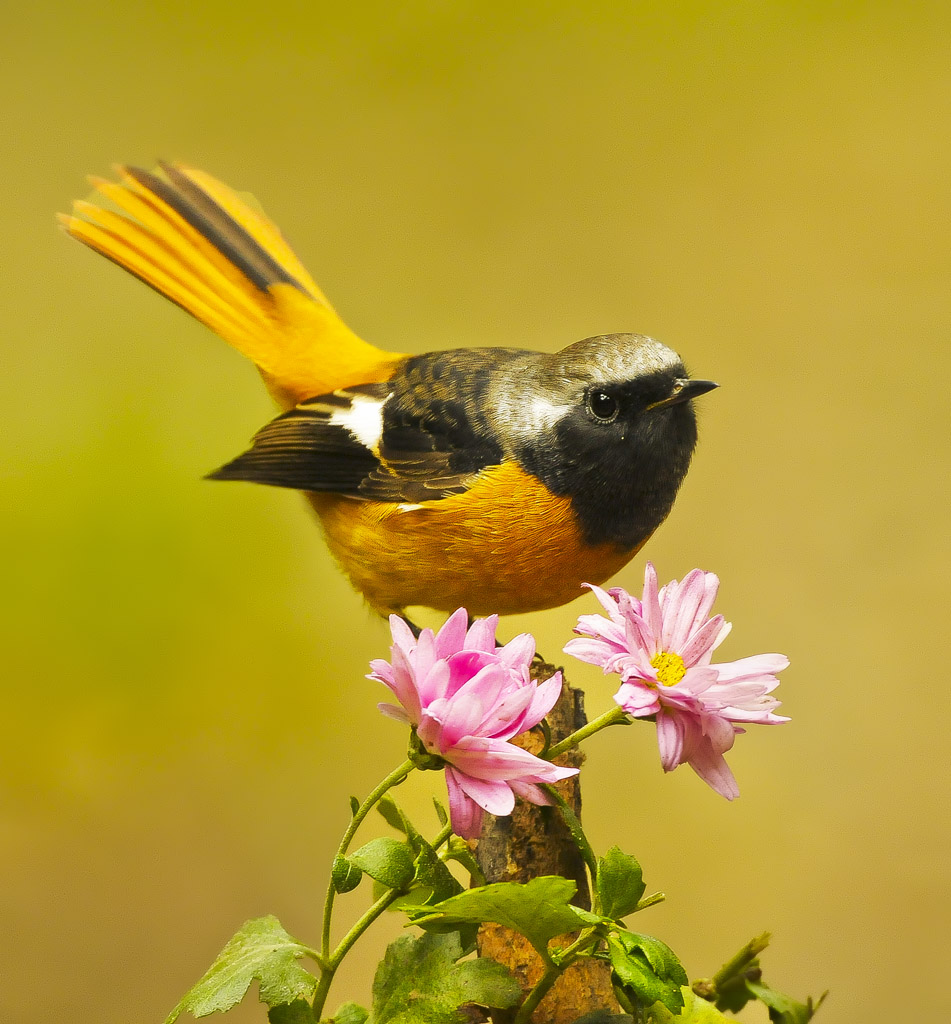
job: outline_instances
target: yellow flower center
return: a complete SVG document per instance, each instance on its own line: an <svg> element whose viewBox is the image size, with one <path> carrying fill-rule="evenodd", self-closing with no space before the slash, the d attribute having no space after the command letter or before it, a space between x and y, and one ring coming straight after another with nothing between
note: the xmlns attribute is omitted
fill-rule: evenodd
<svg viewBox="0 0 951 1024"><path fill-rule="evenodd" d="M680 682L686 672L686 667L681 656L674 652L659 652L652 657L650 664L657 670L659 683L669 687L673 686Z"/></svg>

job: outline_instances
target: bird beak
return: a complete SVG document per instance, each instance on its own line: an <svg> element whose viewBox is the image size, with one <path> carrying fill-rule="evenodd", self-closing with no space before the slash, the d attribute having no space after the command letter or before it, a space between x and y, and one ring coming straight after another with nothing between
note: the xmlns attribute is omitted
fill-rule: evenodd
<svg viewBox="0 0 951 1024"><path fill-rule="evenodd" d="M667 407L683 403L708 392L718 387L717 383L709 380L687 379L678 379L674 381L671 394L667 397L648 406L648 410Z"/></svg>

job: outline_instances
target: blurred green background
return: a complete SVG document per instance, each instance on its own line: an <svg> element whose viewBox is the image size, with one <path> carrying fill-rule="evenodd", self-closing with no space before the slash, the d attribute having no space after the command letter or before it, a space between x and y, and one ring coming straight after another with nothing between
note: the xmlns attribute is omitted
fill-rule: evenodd
<svg viewBox="0 0 951 1024"><path fill-rule="evenodd" d="M650 729L617 730L590 743L584 790L588 830L601 849L615 842L641 857L648 883L670 897L641 923L680 952L692 977L710 973L753 933L773 930L766 977L797 996L833 989L820 1020L867 1023L951 1018L946 972L950 862L947 657L948 470L951 10L945 3L461 3L75 4L44 0L6 10L3 20L2 408L4 741L0 747L0 1020L158 1022L244 919L271 911L304 940L314 939L330 853L344 825L349 793L363 794L403 756L405 735L374 709L382 690L362 677L389 637L336 572L302 499L279 490L202 482L202 475L233 456L273 411L252 367L184 313L54 229L53 217L113 163L184 159L257 196L354 329L382 346L411 351L474 343L554 349L594 333L635 330L657 335L723 388L701 401L702 443L673 515L645 550L668 579L698 565L722 574L720 608L735 624L725 657L779 649L793 658L779 692L793 725L750 731L730 756L743 796L727 805L685 768L664 778ZM530 628L553 659L591 599L504 623L503 633ZM369 967L400 922L379 927L330 1000L367 997ZM593 714L607 707L612 689L593 668L573 668ZM425 819L435 776L408 785L400 798ZM617 581L639 587L644 558L635 559ZM251 1001L229 1019L260 1022L264 1010ZM363 905L363 890L341 902L346 914Z"/></svg>

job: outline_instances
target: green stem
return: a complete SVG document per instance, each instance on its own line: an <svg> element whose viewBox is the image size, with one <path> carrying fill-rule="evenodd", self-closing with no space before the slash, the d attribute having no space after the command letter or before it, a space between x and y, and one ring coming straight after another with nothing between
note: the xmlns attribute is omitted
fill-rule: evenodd
<svg viewBox="0 0 951 1024"><path fill-rule="evenodd" d="M765 933L751 940L718 970L712 979L714 986L718 990L739 976L749 967L753 964L757 957L768 945L771 937L770 933Z"/></svg>
<svg viewBox="0 0 951 1024"><path fill-rule="evenodd" d="M574 747L591 736L609 726L619 724L628 724L630 719L626 712L618 706L611 709L555 745L548 750L546 755L548 760L552 760L557 756Z"/></svg>
<svg viewBox="0 0 951 1024"><path fill-rule="evenodd" d="M335 971L354 944L367 929L399 896L403 895L405 890L399 889L390 889L379 898L361 917L341 940L330 957L327 965L331 972ZM434 839L430 845L437 850L448 838L451 833L451 827L448 823Z"/></svg>
<svg viewBox="0 0 951 1024"><path fill-rule="evenodd" d="M351 948L367 928L404 892L400 889L389 889L364 913L341 940L332 955L328 966L331 971L335 971Z"/></svg>
<svg viewBox="0 0 951 1024"><path fill-rule="evenodd" d="M514 1024L529 1024L532 1015L542 1000L554 984L562 972L563 967L555 964L550 964L542 976L521 1005L514 1020Z"/></svg>
<svg viewBox="0 0 951 1024"><path fill-rule="evenodd" d="M513 1024L529 1024L532 1015L560 975L589 949L599 941L601 937L597 929L584 929L577 939L560 953L556 962L546 950L535 948L546 964L546 970L519 1008Z"/></svg>
<svg viewBox="0 0 951 1024"><path fill-rule="evenodd" d="M404 781L414 766L412 761L407 759L381 782L364 801L353 815L350 823L337 849L335 858L344 856L359 826L369 812L387 791ZM330 959L330 936L332 912L336 894L336 889L331 878L327 891L324 904L321 949L321 957L327 963Z"/></svg>
<svg viewBox="0 0 951 1024"><path fill-rule="evenodd" d="M360 937L373 923L405 890L393 888L387 891L362 915L341 940L332 953L322 955L318 962L320 966L320 974L312 1005L314 1017L320 1019L335 973L345 956ZM339 857L344 854L359 824L369 810L388 789L402 781L414 766L408 761L384 780L357 811L338 849ZM430 845L437 850L445 843L451 834L451 824L445 824ZM332 911L333 902L329 891L325 913ZM325 936L327 943L325 949L329 949L329 930Z"/></svg>

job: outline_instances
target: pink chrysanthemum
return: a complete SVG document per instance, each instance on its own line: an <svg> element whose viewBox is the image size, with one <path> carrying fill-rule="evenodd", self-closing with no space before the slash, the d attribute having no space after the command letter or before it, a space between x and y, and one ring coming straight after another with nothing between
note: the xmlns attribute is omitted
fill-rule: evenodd
<svg viewBox="0 0 951 1024"><path fill-rule="evenodd" d="M660 757L665 772L685 762L718 793L731 800L739 794L737 783L723 756L732 746L736 734L746 731L738 724L777 724L790 720L772 713L780 702L769 694L779 684L775 674L788 666L788 658L779 654L763 654L723 664L711 664L713 653L732 628L721 615L709 617L720 583L716 574L694 569L680 582L674 581L659 589L655 567L648 561L641 601L619 588L606 591L594 586L590 587L609 615L582 615L575 630L579 637L568 642L564 651L582 661L602 666L605 673L618 672L623 680L613 700L632 717L655 716Z"/></svg>
<svg viewBox="0 0 951 1024"><path fill-rule="evenodd" d="M427 628L416 639L403 619L391 615L391 661L374 660L370 677L387 685L400 704L379 704L382 712L415 728L418 739L427 752L445 761L452 831L467 839L479 835L484 811L503 816L512 812L516 795L537 805L552 802L537 784L555 782L578 773L578 769L555 766L507 741L537 725L553 707L563 687L560 672L538 685L530 677L529 668L535 653L534 637L523 633L500 649L495 644L498 616L475 621L469 629L466 609L458 609L435 635Z"/></svg>

